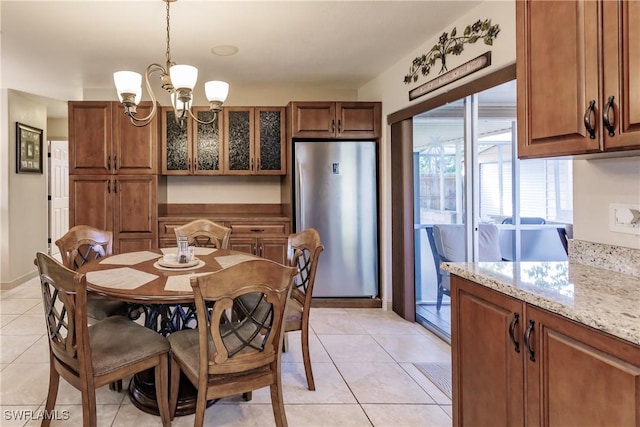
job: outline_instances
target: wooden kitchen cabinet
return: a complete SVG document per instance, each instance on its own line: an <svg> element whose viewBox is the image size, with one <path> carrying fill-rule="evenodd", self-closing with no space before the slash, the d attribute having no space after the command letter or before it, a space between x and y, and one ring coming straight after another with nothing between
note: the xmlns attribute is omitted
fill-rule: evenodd
<svg viewBox="0 0 640 427"><path fill-rule="evenodd" d="M267 223L253 222L249 223L239 222L232 222L226 225L232 229L229 245L229 249L256 255L283 264L287 264L287 255L289 228L289 224L284 222L278 223Z"/></svg>
<svg viewBox="0 0 640 427"><path fill-rule="evenodd" d="M640 3L626 0L600 1L555 1L528 0L516 2L518 106L518 146L520 158L544 157L640 149L640 73L640 29L636 23L640 21Z"/></svg>
<svg viewBox="0 0 640 427"><path fill-rule="evenodd" d="M226 107L223 108L225 136L224 155L225 174L232 175L286 175L285 116L285 107Z"/></svg>
<svg viewBox="0 0 640 427"><path fill-rule="evenodd" d="M71 101L69 105L69 226L86 225L114 232L114 253L154 248L157 243L157 228L158 146L159 121L157 116L146 127L137 127L131 124L120 103L111 101ZM137 106L138 116L149 115L153 105L148 102Z"/></svg>
<svg viewBox="0 0 640 427"><path fill-rule="evenodd" d="M70 224L74 225L81 224L89 225L100 229L113 231L114 236L114 252L116 253L150 249L156 247L157 237L157 175L70 175L70 204L69 208Z"/></svg>
<svg viewBox="0 0 640 427"><path fill-rule="evenodd" d="M529 350L525 351L527 387L527 426L638 426L640 419L640 348L615 338L543 310L527 305L527 329L533 324L531 352L535 360L531 360Z"/></svg>
<svg viewBox="0 0 640 427"><path fill-rule="evenodd" d="M381 103L377 102L293 102L289 105L291 117L291 138L349 138L360 139L380 137L381 127Z"/></svg>
<svg viewBox="0 0 640 427"><path fill-rule="evenodd" d="M454 426L496 425L557 426L600 425L637 426L640 409L640 347L492 290L452 274L452 320L453 416Z"/></svg>
<svg viewBox="0 0 640 427"><path fill-rule="evenodd" d="M151 175L157 173L157 160L158 124L157 115L147 127L136 127L131 124L120 103L112 101L70 101L68 105L69 119L69 171L70 175L83 174L142 174ZM137 108L139 116L148 115L152 108L151 102L143 102Z"/></svg>
<svg viewBox="0 0 640 427"><path fill-rule="evenodd" d="M172 107L162 107L161 112L162 146L162 175L218 175L223 173L223 117L222 113L217 113L215 121L211 124L201 124L189 117L181 127L175 119L175 115ZM208 107L194 107L193 112L199 120L206 122L212 120L213 114Z"/></svg>
<svg viewBox="0 0 640 427"><path fill-rule="evenodd" d="M522 342L523 303L517 300L482 287L452 275L452 333L453 409L454 426L524 426L524 364ZM517 345L511 339L509 333L510 329Z"/></svg>

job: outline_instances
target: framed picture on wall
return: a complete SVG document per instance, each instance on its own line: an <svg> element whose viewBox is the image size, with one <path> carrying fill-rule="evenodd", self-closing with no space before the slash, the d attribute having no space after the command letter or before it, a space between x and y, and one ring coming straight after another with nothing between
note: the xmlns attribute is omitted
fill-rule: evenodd
<svg viewBox="0 0 640 427"><path fill-rule="evenodd" d="M17 122L16 123L16 173L43 173L43 130L39 129Z"/></svg>

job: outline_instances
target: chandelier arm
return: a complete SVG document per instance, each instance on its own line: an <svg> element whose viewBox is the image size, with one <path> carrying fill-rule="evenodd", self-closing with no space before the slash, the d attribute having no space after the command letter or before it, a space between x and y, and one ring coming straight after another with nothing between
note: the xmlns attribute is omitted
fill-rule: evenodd
<svg viewBox="0 0 640 427"><path fill-rule="evenodd" d="M195 116L191 110L190 108L188 111L190 116L198 123L200 124L207 125L213 124L216 121L217 117L217 111L212 111L213 115L212 119L210 121L206 121L200 120Z"/></svg>
<svg viewBox="0 0 640 427"><path fill-rule="evenodd" d="M136 117L134 114L128 114L130 118L131 123L138 127L143 127L150 123L157 111L157 100L154 92L151 86L150 81L150 76L155 72L159 72L163 75L167 74L165 70L160 64L154 63L148 66L145 73L145 83L148 91L151 98L152 105L152 109L150 113L146 116L141 118Z"/></svg>

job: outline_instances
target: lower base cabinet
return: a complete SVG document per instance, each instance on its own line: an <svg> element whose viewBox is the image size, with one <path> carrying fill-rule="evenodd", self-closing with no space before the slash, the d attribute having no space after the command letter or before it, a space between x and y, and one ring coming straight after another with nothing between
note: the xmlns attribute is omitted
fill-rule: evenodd
<svg viewBox="0 0 640 427"><path fill-rule="evenodd" d="M452 326L453 416L454 426L628 426L640 426L640 347L459 277L452 275Z"/></svg>
<svg viewBox="0 0 640 427"><path fill-rule="evenodd" d="M288 235L288 223L273 224L265 225L266 224L231 223L229 225L232 229L229 245L230 249L256 255L285 265L287 261Z"/></svg>
<svg viewBox="0 0 640 427"><path fill-rule="evenodd" d="M287 264L288 237L290 232L288 221L276 221L262 222L258 221L248 222L242 222L226 219L212 219L213 221L231 228L232 232L229 241L229 249L262 257L283 264ZM191 220L184 219L180 220L164 219L159 222L159 247L176 247L175 227L185 224Z"/></svg>

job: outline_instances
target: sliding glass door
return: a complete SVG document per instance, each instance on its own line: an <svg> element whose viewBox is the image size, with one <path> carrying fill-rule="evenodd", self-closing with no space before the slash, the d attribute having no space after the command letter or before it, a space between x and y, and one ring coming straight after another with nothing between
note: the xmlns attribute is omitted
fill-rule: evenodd
<svg viewBox="0 0 640 427"><path fill-rule="evenodd" d="M446 340L450 338L450 308L448 276L438 268L441 261L545 261L566 260L566 230L570 233L572 217L572 161L563 159L518 160L516 137L516 99L515 80L431 110L413 118L414 170L416 313L418 321ZM491 254L478 235L489 229L497 238Z"/></svg>

